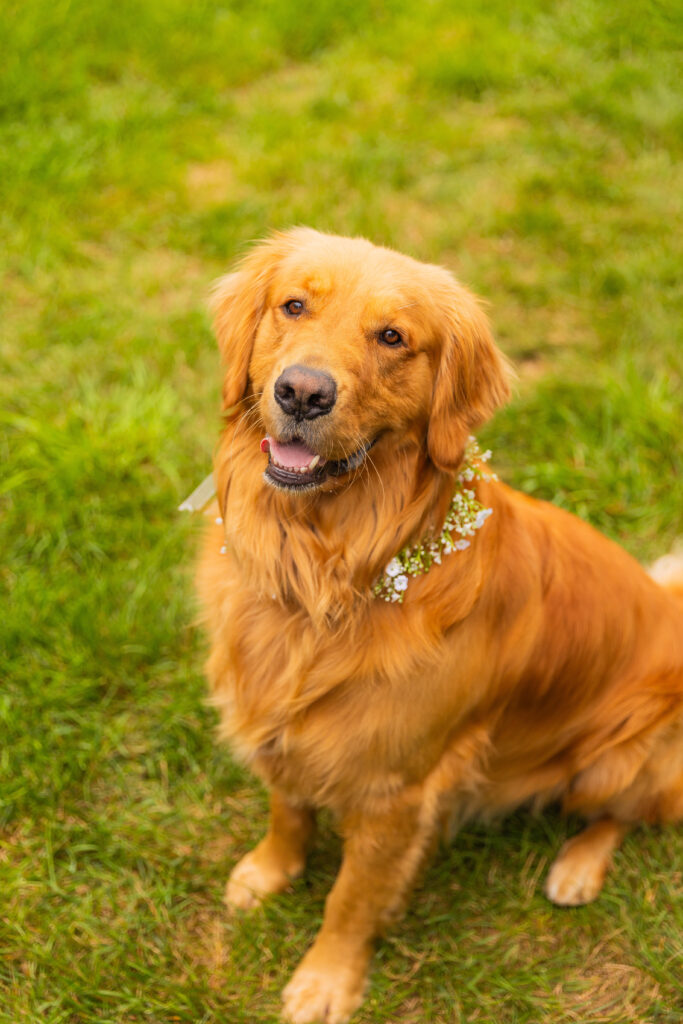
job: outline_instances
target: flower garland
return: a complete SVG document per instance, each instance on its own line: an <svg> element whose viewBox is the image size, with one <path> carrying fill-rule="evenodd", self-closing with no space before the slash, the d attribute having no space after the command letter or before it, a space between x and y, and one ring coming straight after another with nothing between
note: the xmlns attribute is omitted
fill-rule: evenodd
<svg viewBox="0 0 683 1024"><path fill-rule="evenodd" d="M470 537L482 527L494 510L485 507L476 499L474 491L464 485L476 479L488 481L497 479L496 474L487 472L479 463L486 463L491 457L491 451L481 452L475 438L470 436L466 449L463 465L457 479L458 486L452 499L442 530L436 538L428 538L413 547L406 546L390 561L372 589L373 595L386 601L402 603L409 583L409 577L416 577L425 573L435 564L440 565L443 556L470 546Z"/></svg>

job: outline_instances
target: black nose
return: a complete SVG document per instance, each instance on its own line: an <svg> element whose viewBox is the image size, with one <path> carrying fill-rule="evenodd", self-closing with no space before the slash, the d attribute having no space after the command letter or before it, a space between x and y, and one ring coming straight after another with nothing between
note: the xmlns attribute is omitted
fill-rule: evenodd
<svg viewBox="0 0 683 1024"><path fill-rule="evenodd" d="M299 365L292 365L284 370L275 383L274 388L275 398L283 411L299 420L305 419L310 420L330 412L336 401L336 383L330 375L322 371Z"/></svg>

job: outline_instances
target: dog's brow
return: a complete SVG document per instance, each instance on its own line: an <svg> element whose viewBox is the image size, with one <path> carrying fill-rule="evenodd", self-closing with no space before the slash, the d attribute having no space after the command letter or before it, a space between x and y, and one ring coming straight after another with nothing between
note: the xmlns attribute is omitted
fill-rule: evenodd
<svg viewBox="0 0 683 1024"><path fill-rule="evenodd" d="M302 269L296 276L298 280L298 286L305 291L311 296L316 298L326 294L333 290L333 281L318 270L315 271Z"/></svg>
<svg viewBox="0 0 683 1024"><path fill-rule="evenodd" d="M373 303L373 311L380 319L389 320L398 314L403 311L419 305L419 301L415 300L398 305L394 305L394 301L387 296L384 300L380 299L377 303Z"/></svg>

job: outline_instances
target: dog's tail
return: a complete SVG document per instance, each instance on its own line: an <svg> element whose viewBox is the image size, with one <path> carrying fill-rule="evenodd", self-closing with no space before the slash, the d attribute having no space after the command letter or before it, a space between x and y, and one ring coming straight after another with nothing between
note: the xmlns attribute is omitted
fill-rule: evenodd
<svg viewBox="0 0 683 1024"><path fill-rule="evenodd" d="M648 570L649 575L659 584L674 592L683 601L683 540L679 540L672 552L659 558Z"/></svg>

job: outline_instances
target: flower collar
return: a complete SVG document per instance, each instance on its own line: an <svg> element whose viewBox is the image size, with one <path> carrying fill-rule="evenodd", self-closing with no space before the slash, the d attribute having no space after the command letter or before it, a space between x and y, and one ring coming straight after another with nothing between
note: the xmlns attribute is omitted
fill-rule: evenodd
<svg viewBox="0 0 683 1024"><path fill-rule="evenodd" d="M483 465L490 459L492 453L488 450L482 453L475 438L470 436L466 447L463 464L457 478L457 487L450 504L442 530L437 537L429 536L415 546L402 548L386 566L384 572L372 586L372 595L388 602L402 603L409 583L409 577L415 577L427 573L433 565L441 565L442 557L470 546L470 537L483 526L493 510L482 505L476 498L474 491L465 485L477 479L486 481L498 479L495 473L487 472ZM209 475L180 506L179 510L197 511L206 509L215 497L216 493L212 475ZM225 541L220 550L222 555L228 551ZM223 524L220 514L215 520L217 524Z"/></svg>
<svg viewBox="0 0 683 1024"><path fill-rule="evenodd" d="M485 464L491 456L491 451L480 452L476 439L470 436L466 449L464 461L457 479L457 487L450 504L442 530L438 536L426 538L416 545L404 547L386 566L384 572L373 585L372 594L386 601L402 603L409 583L409 578L425 574L434 565L440 565L443 556L465 549L470 545L470 537L483 526L493 510L484 506L476 499L474 491L465 485L476 479L487 480L497 479L496 474L487 472L481 464Z"/></svg>

